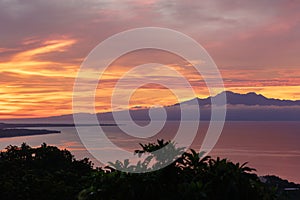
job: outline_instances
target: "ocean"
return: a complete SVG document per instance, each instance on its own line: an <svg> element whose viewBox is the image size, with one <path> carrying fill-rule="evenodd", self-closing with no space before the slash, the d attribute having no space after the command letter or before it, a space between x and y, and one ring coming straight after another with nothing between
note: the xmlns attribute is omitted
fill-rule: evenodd
<svg viewBox="0 0 300 200"><path fill-rule="evenodd" d="M209 155L215 157L227 158L232 161L241 163L248 162L248 166L256 169L259 175L276 175L284 179L295 182L300 183L300 174L299 170L300 164L300 122L256 122L234 121L226 123L217 143ZM38 127L38 129L60 130L61 134L54 134L5 138L0 138L0 148L3 149L9 145L20 145L24 142L35 147L45 142L49 145L53 145L70 150L78 159L89 157L97 166L101 165L85 148L82 144L75 128L73 127ZM125 134L116 126L102 127L110 141L119 147L131 152L136 149L140 149L139 143L153 142L157 139L162 139L169 140L174 137L178 128L179 122L171 121L166 123L163 129L157 134L148 138L135 138ZM191 148L199 150L208 126L208 122L201 122L198 131ZM114 152L114 149L106 148L100 140L92 140L95 144L95 148L100 149L102 153ZM147 122L139 122L144 126Z"/></svg>

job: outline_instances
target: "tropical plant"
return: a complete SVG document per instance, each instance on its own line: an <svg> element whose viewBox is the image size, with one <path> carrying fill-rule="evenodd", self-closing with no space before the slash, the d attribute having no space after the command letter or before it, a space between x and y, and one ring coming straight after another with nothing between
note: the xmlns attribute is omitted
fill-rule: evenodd
<svg viewBox="0 0 300 200"><path fill-rule="evenodd" d="M214 159L192 149L184 153L183 148L177 148L174 143L158 140L158 143L141 144L141 149L134 152L138 156L146 155L145 160L133 165L127 160L114 162L104 168L98 168L94 169L89 159L76 160L68 150L61 150L56 147L43 144L39 147L33 148L24 143L20 146L8 146L4 151L0 152L0 192L1 200L12 199L26 199L30 200L41 199L83 200L126 199L164 199L200 199L212 200L227 199L233 200L237 199L280 200L288 199L297 200L300 195L298 191L287 192L285 188L292 187L298 189L300 186L272 176L265 176L263 183L255 173L255 169L248 167L248 163L241 164L232 162L226 159L218 158ZM153 170L146 173L136 173L123 172L116 169L132 170L136 172L140 170ZM167 161L163 159L173 159L168 161L175 161L165 167ZM161 152L172 155L162 155ZM157 153L161 148L165 149Z"/></svg>

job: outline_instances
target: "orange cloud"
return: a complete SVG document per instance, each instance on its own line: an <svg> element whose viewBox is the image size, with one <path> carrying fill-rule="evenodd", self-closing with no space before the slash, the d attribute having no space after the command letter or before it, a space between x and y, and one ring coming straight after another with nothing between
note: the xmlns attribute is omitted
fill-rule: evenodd
<svg viewBox="0 0 300 200"><path fill-rule="evenodd" d="M10 60L4 62L0 62L0 73L1 77L0 84L0 118L12 118L35 117L51 116L65 114L70 114L72 111L72 97L73 85L80 63L78 59L76 62L63 62L58 59L47 59L47 55L51 54L55 54L59 55L69 51L71 46L75 44L77 40L67 39L61 40L49 40L42 43L37 47L20 52L12 56ZM167 70L168 67L175 70L189 81L197 96L203 98L210 96L203 77L189 63L178 56L167 52L150 50L143 50L124 55L117 59L105 72L96 91L96 100L95 104L97 112L104 112L111 111L111 97L117 82L124 74L136 66L148 63L161 63L163 67L158 65L150 70L145 68L137 72L133 71L125 80L120 95L132 92L129 88L148 80L163 80L177 88L183 95L187 88L181 88L177 80L177 76ZM271 98L290 99L300 99L300 93L295 92L300 90L300 73L297 67L284 68L268 67L270 68L246 67L220 67L221 73L224 79L225 89L240 93L255 92L259 93ZM170 105L179 102L175 95L167 88L157 84L148 83L143 85L132 94L129 105L119 105L118 109L123 109L139 107L150 107L154 105ZM185 101L190 98L194 98L194 96L186 96ZM28 40L24 45L33 44ZM87 93L81 93L83 99Z"/></svg>
<svg viewBox="0 0 300 200"><path fill-rule="evenodd" d="M45 61L38 59L38 56L49 53L54 52L62 52L67 51L65 50L76 42L75 40L51 40L43 43L40 47L23 51L13 56L11 60L4 62L0 63L0 72L11 72L21 74L33 75L50 76L57 76L62 77L69 76L74 77L74 72L70 70L71 74L65 72L69 69L75 66L69 66L58 62L52 61Z"/></svg>
<svg viewBox="0 0 300 200"><path fill-rule="evenodd" d="M50 40L42 43L39 47L23 51L15 54L10 60L0 63L0 74L1 78L0 83L0 105L1 109L0 114L0 118L29 117L37 117L49 115L58 115L64 113L69 113L71 108L71 93L73 85L73 79L76 75L77 65L61 63L59 61L43 60L38 57L41 55L51 53L64 52L77 41L74 40Z"/></svg>

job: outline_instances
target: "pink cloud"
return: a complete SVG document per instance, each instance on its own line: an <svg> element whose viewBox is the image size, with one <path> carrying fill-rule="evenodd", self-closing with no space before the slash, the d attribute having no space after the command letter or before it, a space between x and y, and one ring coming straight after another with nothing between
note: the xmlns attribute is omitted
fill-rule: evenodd
<svg viewBox="0 0 300 200"><path fill-rule="evenodd" d="M0 25L1 29L0 40L0 65L13 59L16 55L20 55L43 46L51 46L53 43L71 39L77 42L67 48L35 54L33 59L36 63L41 64L46 61L49 65L38 65L16 71L16 65L10 64L8 72L2 72L0 84L11 87L17 87L11 93L11 99L14 94L26 95L29 91L25 87L32 88L35 83L46 90L32 90L32 94L36 95L56 91L55 87L60 88L57 94L63 95L58 102L64 102L63 92L71 93L74 76L82 61L97 44L113 34L132 28L147 26L156 26L170 28L180 31L192 37L205 47L219 67L227 87L241 91L249 89L259 91L261 87L272 88L268 90L264 90L265 94L271 94L276 86L289 88L288 94L280 93L289 97L294 93L296 99L299 95L291 88L300 84L300 76L299 72L300 58L299 54L300 50L300 5L299 1L266 0L262 1L258 0L251 1L229 0L218 1L214 0L195 1L191 0L185 1L178 0L168 1L161 0L141 1L100 1L96 0L84 1L61 1L57 0L25 1L18 0L14 1L0 1ZM129 56L121 62L116 62L116 68L112 68L115 73L120 73L139 63L159 58L159 52L145 52L134 56ZM169 55L165 55L159 60L165 64L173 64L178 71L184 72L194 86L198 88L206 87L204 81L191 70L185 70L189 64L178 60ZM116 81L116 77L111 77L104 81L104 86L111 88ZM72 75L61 80L52 74ZM36 104L37 108L42 109L45 104ZM99 105L102 109L106 106ZM68 110L63 108L64 113ZM51 76L45 77L47 73ZM171 81L172 77L167 78Z"/></svg>

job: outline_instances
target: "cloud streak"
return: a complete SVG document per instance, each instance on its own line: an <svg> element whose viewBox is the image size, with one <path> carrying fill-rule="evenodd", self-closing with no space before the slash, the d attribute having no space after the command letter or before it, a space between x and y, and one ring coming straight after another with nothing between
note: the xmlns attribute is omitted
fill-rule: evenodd
<svg viewBox="0 0 300 200"><path fill-rule="evenodd" d="M123 1L89 0L45 1L0 0L0 24L1 28L0 41L0 104L1 108L0 118L39 116L66 114L71 112L71 101L73 85L76 75L82 61L97 44L113 34L132 28L147 26L156 26L174 29L182 32L192 37L205 47L217 64L224 79L226 89L242 93L253 91L269 97L284 99L300 99L299 87L300 83L300 74L299 70L300 60L300 23L300 2L292 0L283 1L279 0L248 1L230 0L219 1L215 0L194 1L190 0L186 1L174 0L166 1L162 0L140 1L130 0ZM126 55L115 61L106 72L102 82L98 88L96 108L100 111L109 111L110 97L115 84L120 77L134 66L152 61L156 61L175 69L189 80L199 97L206 97L208 93L204 80L187 62L173 55L158 51L142 51ZM148 106L158 101L163 104L174 104L176 100L166 89L156 85L146 85L136 93L130 106ZM130 86L141 80L145 74L152 78L162 79L175 84L175 77L158 69L150 73L146 70L142 73L135 74L125 82ZM157 94L169 94L163 96L164 100L159 101L161 95Z"/></svg>

